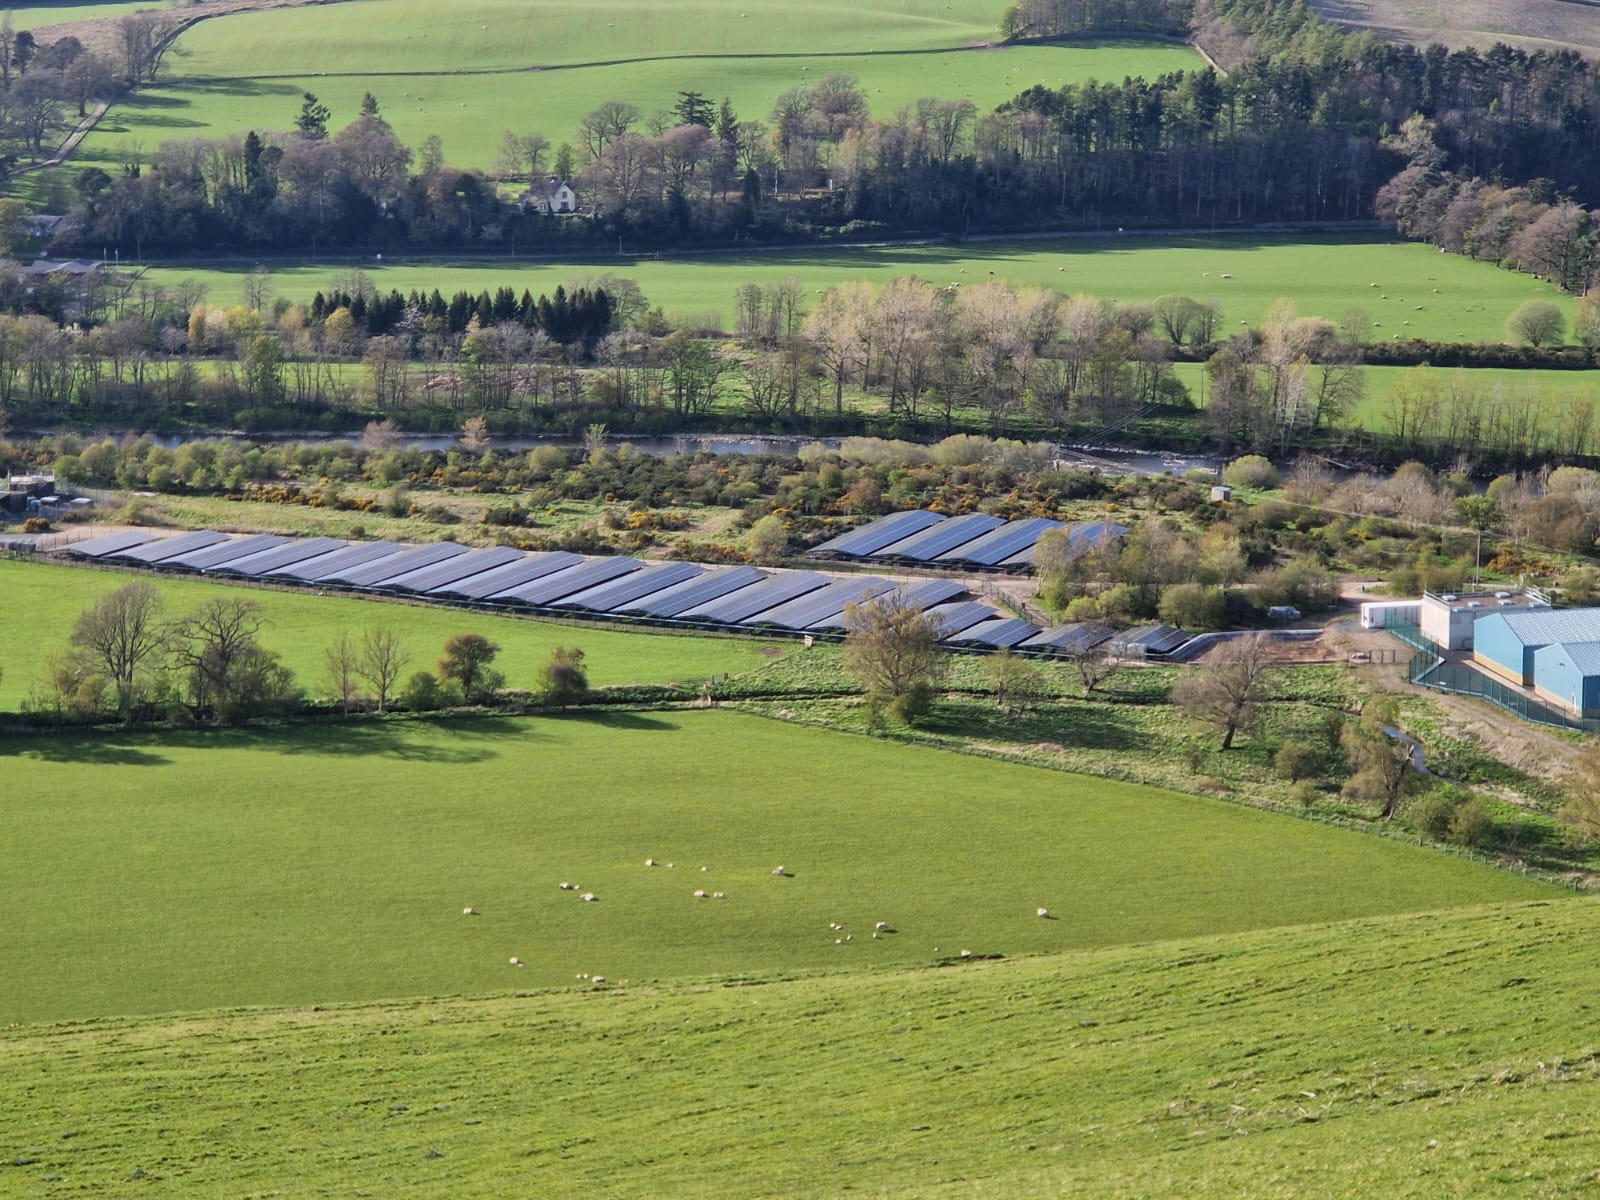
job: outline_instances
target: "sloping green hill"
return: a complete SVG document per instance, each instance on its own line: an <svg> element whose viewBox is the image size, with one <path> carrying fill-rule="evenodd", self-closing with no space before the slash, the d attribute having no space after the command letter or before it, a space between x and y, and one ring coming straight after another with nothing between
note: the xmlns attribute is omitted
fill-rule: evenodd
<svg viewBox="0 0 1600 1200"><path fill-rule="evenodd" d="M0 1077L7 1082L0 1193L22 1195L597 1197L884 1196L1482 1197L1594 1195L1600 1151L1600 1090L1595 1083L1600 942L1592 900L1569 899L931 969L775 980L766 986L695 984L317 1010L234 1012L176 1020L124 1021L0 1033Z"/></svg>

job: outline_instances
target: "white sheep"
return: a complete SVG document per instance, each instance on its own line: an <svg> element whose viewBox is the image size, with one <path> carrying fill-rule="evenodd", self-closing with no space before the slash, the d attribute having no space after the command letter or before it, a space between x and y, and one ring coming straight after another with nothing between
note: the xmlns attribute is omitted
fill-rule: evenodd
<svg viewBox="0 0 1600 1200"><path fill-rule="evenodd" d="M1044 907L1039 907L1036 911L1036 915L1042 919L1051 919L1051 914L1048 908Z"/></svg>
<svg viewBox="0 0 1600 1200"><path fill-rule="evenodd" d="M521 967L524 965L518 956L511 956L509 959L509 965L516 967Z"/></svg>
<svg viewBox="0 0 1600 1200"><path fill-rule="evenodd" d="M780 865L772 870L772 875L781 877L789 874L785 866Z"/></svg>
<svg viewBox="0 0 1600 1200"><path fill-rule="evenodd" d="M885 921L878 921L875 925L875 930L880 932L887 931L890 929L889 923Z"/></svg>
<svg viewBox="0 0 1600 1200"><path fill-rule="evenodd" d="M1226 280L1232 279L1232 274L1224 273L1219 277Z"/></svg>
<svg viewBox="0 0 1600 1200"><path fill-rule="evenodd" d="M696 889L693 893L694 898L699 899L703 899L707 897L707 893L702 889Z"/></svg>
<svg viewBox="0 0 1600 1200"><path fill-rule="evenodd" d="M726 898L724 893L720 891L712 893L712 898L715 900L722 900Z"/></svg>
<svg viewBox="0 0 1600 1200"><path fill-rule="evenodd" d="M576 885L569 882L563 881L558 885L561 890L568 891L575 890Z"/></svg>
<svg viewBox="0 0 1600 1200"><path fill-rule="evenodd" d="M594 984L604 984L607 978L602 975L594 975L590 981Z"/></svg>
<svg viewBox="0 0 1600 1200"><path fill-rule="evenodd" d="M829 928L834 931L843 931L843 925L835 922L829 922Z"/></svg>
<svg viewBox="0 0 1600 1200"><path fill-rule="evenodd" d="M645 867L655 867L657 864L653 857L645 859Z"/></svg>
<svg viewBox="0 0 1600 1200"><path fill-rule="evenodd" d="M710 867L702 865L699 870L703 873L708 872L709 868Z"/></svg>
<svg viewBox="0 0 1600 1200"><path fill-rule="evenodd" d="M598 900L597 895L591 892L584 892L580 898L583 902L593 902Z"/></svg>
<svg viewBox="0 0 1600 1200"><path fill-rule="evenodd" d="M462 912L464 916L473 916L478 915L472 906L468 906L463 908Z"/></svg>
<svg viewBox="0 0 1600 1200"><path fill-rule="evenodd" d="M962 959L970 959L972 956L972 952L967 949L961 949L958 956Z"/></svg>

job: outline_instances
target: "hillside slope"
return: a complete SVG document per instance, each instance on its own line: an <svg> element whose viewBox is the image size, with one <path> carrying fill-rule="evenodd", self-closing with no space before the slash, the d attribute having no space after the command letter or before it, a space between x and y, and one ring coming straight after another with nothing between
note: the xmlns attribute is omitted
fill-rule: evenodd
<svg viewBox="0 0 1600 1200"><path fill-rule="evenodd" d="M1591 56L1600 51L1600 6L1589 0L1312 0L1314 8L1324 17L1346 24L1369 28L1382 35L1423 44L1434 41L1458 48L1469 46L1484 48L1501 41L1529 51L1573 48Z"/></svg>
<svg viewBox="0 0 1600 1200"><path fill-rule="evenodd" d="M1568 899L933 969L773 980L762 986L707 983L317 1010L253 1011L0 1032L0 1077L7 1079L8 1111L0 1149L1 1193L30 1195L337 1196L836 1196L852 1190L890 1196L1559 1196L1592 1194L1600 1153L1597 1000L1600 946L1592 900Z"/></svg>

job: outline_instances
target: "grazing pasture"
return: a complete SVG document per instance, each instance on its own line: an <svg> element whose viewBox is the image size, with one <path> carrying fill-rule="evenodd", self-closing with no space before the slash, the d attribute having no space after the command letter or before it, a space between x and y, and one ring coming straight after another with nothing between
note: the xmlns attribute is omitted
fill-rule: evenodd
<svg viewBox="0 0 1600 1200"><path fill-rule="evenodd" d="M765 120L780 93L840 71L857 75L876 115L884 117L922 97L969 98L984 112L1028 87L1197 69L1203 60L1182 43L1116 40L1049 46L995 47L999 11L984 0L787 4L769 0L683 0L645 5L619 0L592 3L530 3L526 0L455 0L447 7L421 0L349 0L339 4L241 14L202 22L179 39L164 87L145 89L118 105L77 155L84 162L112 163L131 140L150 149L166 138L291 128L303 91L314 91L332 110L335 129L355 117L363 92L374 92L400 139L415 147L431 134L441 137L449 162L466 167L491 167L503 130L542 131L553 144L576 139L578 120L607 100L634 103L645 116L675 105L679 91L698 91L715 102L729 97L742 118Z"/></svg>
<svg viewBox="0 0 1600 1200"><path fill-rule="evenodd" d="M840 283L863 279L881 285L899 276L918 275L940 285L976 283L989 277L1130 302L1148 302L1171 292L1218 300L1222 308L1221 334L1258 322L1280 298L1291 301L1301 315L1322 315L1336 321L1349 309L1361 308L1382 325L1372 332L1443 341L1505 341L1505 320L1524 300L1551 299L1571 317L1577 301L1530 277L1375 233L1337 236L1089 237L909 246L779 249L741 254L692 256L605 255L555 262L543 259L329 260L320 264L269 262L274 293L300 303L329 288L337 272L358 265L382 290L492 291L502 285L539 294L576 279L607 271L637 280L650 302L678 315L717 314L725 328L732 322L735 292L742 285L797 277L813 295ZM253 262L224 265L164 266L149 271L152 281L170 285L189 277L208 285L210 304L238 303L241 285Z"/></svg>
<svg viewBox="0 0 1600 1200"><path fill-rule="evenodd" d="M433 668L445 639L458 632L481 632L502 647L496 663L513 687L532 687L535 673L556 645L576 645L585 650L591 685L696 682L712 675L752 669L774 651L770 645L748 638L693 636L575 625L439 607L219 583L196 579L155 577L125 572L0 560L0 590L7 598L7 615L0 625L0 709L16 710L43 676L46 655L64 651L76 616L105 594L136 579L148 579L160 589L169 614L179 616L215 596L244 596L261 603L267 620L259 641L277 653L313 695L328 694L322 654L342 629L356 634L373 625L389 625L402 634L414 660L406 672Z"/></svg>
<svg viewBox="0 0 1600 1200"><path fill-rule="evenodd" d="M1566 898L923 969L634 986L508 994L516 982L500 979L492 996L359 1007L231 1012L0 1031L0 1065L11 1101L0 1142L8 1189L20 1193L271 1195L285 1188L316 1195L503 1197L512 1178L548 1195L691 1197L1094 1197L1577 1197L1591 1194L1599 1146L1593 1012L1600 944L1592 899Z"/></svg>
<svg viewBox="0 0 1600 1200"><path fill-rule="evenodd" d="M0 860L0 906L25 917L0 924L0 1023L255 1004L303 1004L559 986L596 973L613 981L903 966L971 953L1022 955L1556 894L1548 885L1406 844L1174 793L806 728L728 712L641 712L557 717L368 721L184 734L67 736L2 742L10 852Z"/></svg>

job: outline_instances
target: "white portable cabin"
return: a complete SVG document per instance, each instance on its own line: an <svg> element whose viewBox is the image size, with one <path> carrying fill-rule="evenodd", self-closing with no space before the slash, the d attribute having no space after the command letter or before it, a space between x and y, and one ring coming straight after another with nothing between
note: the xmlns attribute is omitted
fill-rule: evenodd
<svg viewBox="0 0 1600 1200"><path fill-rule="evenodd" d="M1420 600L1401 601L1368 602L1360 604L1361 626L1366 629L1382 629L1391 624L1420 625L1421 605Z"/></svg>

